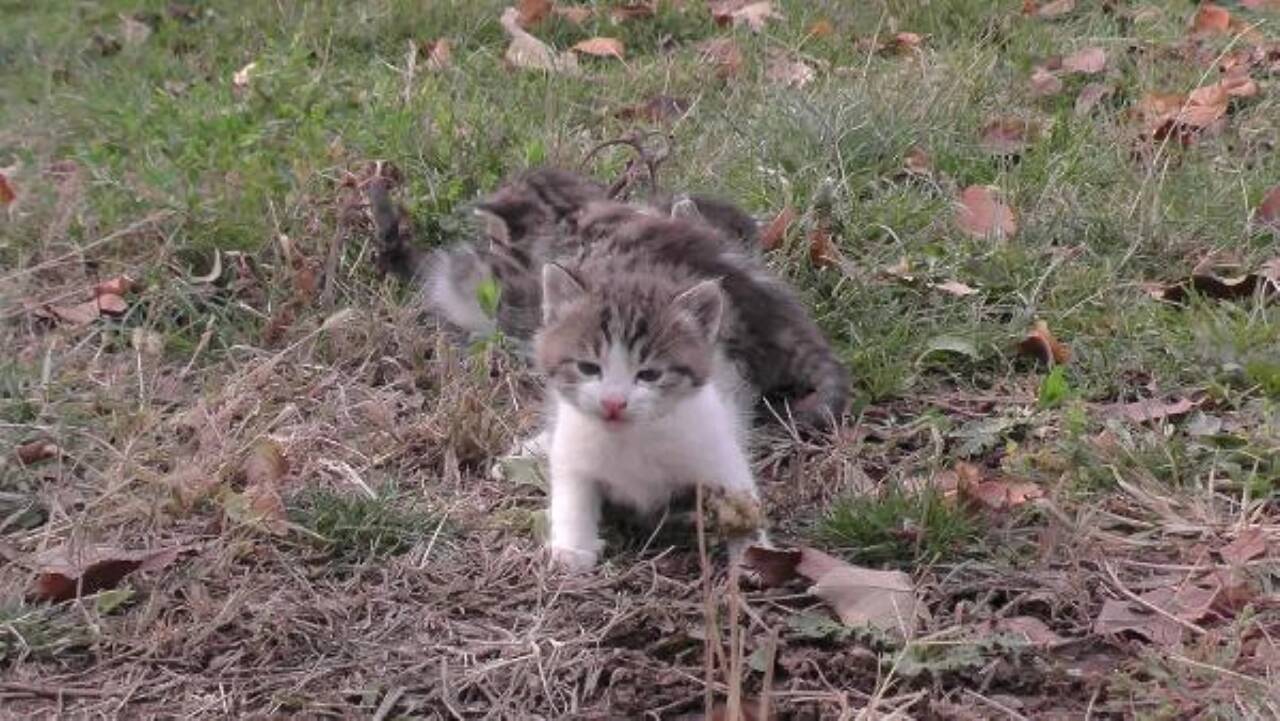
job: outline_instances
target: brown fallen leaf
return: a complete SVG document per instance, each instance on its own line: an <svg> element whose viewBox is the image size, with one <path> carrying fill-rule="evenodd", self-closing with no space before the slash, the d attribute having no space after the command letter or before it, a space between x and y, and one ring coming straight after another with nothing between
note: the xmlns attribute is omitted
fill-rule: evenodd
<svg viewBox="0 0 1280 721"><path fill-rule="evenodd" d="M768 80L774 83L790 87L801 88L807 85L816 78L816 74L812 67L802 61L790 58L780 53L775 53L770 56L767 62L765 75Z"/></svg>
<svg viewBox="0 0 1280 721"><path fill-rule="evenodd" d="M34 601L59 602L75 598L77 594L86 595L117 586L124 577L136 571L159 570L175 561L181 549L131 552L108 546L93 546L76 550L60 547L44 553L37 561L37 575L27 598Z"/></svg>
<svg viewBox="0 0 1280 721"><path fill-rule="evenodd" d="M550 0L518 0L515 7L519 25L523 28L531 28L541 23L552 12L554 3Z"/></svg>
<svg viewBox="0 0 1280 721"><path fill-rule="evenodd" d="M656 2L639 2L612 7L609 11L609 16L612 22L616 23L620 23L649 18L653 17L656 13Z"/></svg>
<svg viewBox="0 0 1280 721"><path fill-rule="evenodd" d="M733 24L738 25L744 24L754 32L758 33L764 30L769 20L782 18L769 1L755 2L744 2L740 0L714 0L707 4L716 23L723 25Z"/></svg>
<svg viewBox="0 0 1280 721"><path fill-rule="evenodd" d="M90 301L70 306L58 305L48 305L44 308L58 320L74 327L89 325L101 315L98 298Z"/></svg>
<svg viewBox="0 0 1280 721"><path fill-rule="evenodd" d="M655 123L668 123L678 119L686 113L691 106L687 99L661 94L652 97L643 103L622 107L614 114L621 119L636 120L643 120Z"/></svg>
<svg viewBox="0 0 1280 721"><path fill-rule="evenodd" d="M1200 586L1187 583L1174 588L1160 587L1139 595L1144 604L1128 599L1106 599L1094 623L1093 632L1100 634L1112 634L1131 632L1159 646L1167 647L1180 644L1185 627L1174 619L1180 619L1188 623L1195 623L1209 614L1220 589ZM1151 607L1160 609L1163 614L1152 611Z"/></svg>
<svg viewBox="0 0 1280 721"><path fill-rule="evenodd" d="M810 25L808 32L811 37L820 39L832 36L835 32L835 27L829 19L825 18L821 18Z"/></svg>
<svg viewBox="0 0 1280 721"><path fill-rule="evenodd" d="M1280 184L1269 189L1264 195L1253 216L1254 222L1271 228L1280 232Z"/></svg>
<svg viewBox="0 0 1280 721"><path fill-rule="evenodd" d="M955 465L956 489L958 498L980 509L1001 512L1021 507L1029 502L1043 497L1043 490L1034 483L1012 480L1000 477L988 478L980 468L967 462L960 462Z"/></svg>
<svg viewBox="0 0 1280 721"><path fill-rule="evenodd" d="M743 53L735 41L730 38L712 38L697 45L701 61L714 67L716 75L720 78L726 80L737 76L741 71L744 61Z"/></svg>
<svg viewBox="0 0 1280 721"><path fill-rule="evenodd" d="M1068 72L1090 75L1100 73L1105 69L1108 57L1102 48L1095 46L1089 46L1063 58L1062 63L1063 69Z"/></svg>
<svg viewBox="0 0 1280 721"><path fill-rule="evenodd" d="M117 276L107 280L102 281L95 285L94 290L95 296L100 296L104 294L111 294L119 296L123 296L128 294L134 289L135 285L134 281L130 278L126 276Z"/></svg>
<svg viewBox="0 0 1280 721"><path fill-rule="evenodd" d="M265 439L255 444L246 457L243 468L248 486L276 485L281 478L288 472L289 465L278 443L270 439Z"/></svg>
<svg viewBox="0 0 1280 721"><path fill-rule="evenodd" d="M23 465L31 465L59 457L60 449L54 442L38 440L18 445L15 450L15 454L19 462Z"/></svg>
<svg viewBox="0 0 1280 721"><path fill-rule="evenodd" d="M6 173L0 170L0 207L6 207L13 203L16 199L17 195Z"/></svg>
<svg viewBox="0 0 1280 721"><path fill-rule="evenodd" d="M1024 0L1023 9L1024 14L1047 19L1052 19L1061 17L1073 11L1076 5L1075 0L1053 0L1042 5L1034 0Z"/></svg>
<svg viewBox="0 0 1280 721"><path fill-rule="evenodd" d="M1232 21L1229 11L1211 3L1205 3L1199 6L1191 21L1191 33L1196 34L1217 34L1230 32Z"/></svg>
<svg viewBox="0 0 1280 721"><path fill-rule="evenodd" d="M1041 66L1035 66L1030 78L1031 91L1034 96L1041 97L1053 96L1061 92L1064 86L1063 82L1056 74Z"/></svg>
<svg viewBox="0 0 1280 721"><path fill-rule="evenodd" d="M1236 276L1220 276L1208 264L1202 264L1193 270L1190 279L1169 285L1157 284L1146 284L1147 293L1156 300L1177 304L1184 303L1193 292L1206 297L1218 300L1237 300L1251 298L1258 292L1269 298L1280 292L1280 256L1260 265L1254 272Z"/></svg>
<svg viewBox="0 0 1280 721"><path fill-rule="evenodd" d="M977 293L977 290L963 283L953 280L949 280L939 283L933 283L929 286L931 287L957 297L966 297Z"/></svg>
<svg viewBox="0 0 1280 721"><path fill-rule="evenodd" d="M1268 546L1268 538L1262 527L1252 526L1239 533L1235 539L1217 551L1225 562L1236 567L1249 561L1267 554Z"/></svg>
<svg viewBox="0 0 1280 721"><path fill-rule="evenodd" d="M988 186L969 186L962 191L956 211L956 222L961 230L972 237L981 238L994 236L999 237L1011 237L1017 232L1017 224L1013 210L997 200L993 189Z"/></svg>
<svg viewBox="0 0 1280 721"><path fill-rule="evenodd" d="M808 592L823 600L834 609L843 623L848 626L869 626L890 632L897 632L908 638L913 635L918 621L918 611L914 585L907 573L860 568L811 548L801 548L802 556L796 567L797 573L813 583Z"/></svg>
<svg viewBox="0 0 1280 721"><path fill-rule="evenodd" d="M1049 329L1046 322L1042 320L1036 320L1027 334L1018 344L1018 349L1020 353L1037 359L1044 363L1051 365L1060 365L1068 362L1071 354L1069 347L1057 340Z"/></svg>
<svg viewBox="0 0 1280 721"><path fill-rule="evenodd" d="M1026 149L1029 144L1037 138L1040 132L1039 124L1025 119L1013 117L991 119L980 131L981 145L989 152L995 155L1005 156L1016 155Z"/></svg>
<svg viewBox="0 0 1280 721"><path fill-rule="evenodd" d="M923 44L924 40L924 36L913 32L895 32L882 46L880 51L886 54L895 55L899 55L918 50Z"/></svg>
<svg viewBox="0 0 1280 721"><path fill-rule="evenodd" d="M96 302L100 313L108 315L123 315L128 309L128 304L124 298L112 293L103 293L97 296Z"/></svg>
<svg viewBox="0 0 1280 721"><path fill-rule="evenodd" d="M585 5L578 5L564 6L557 4L551 10L556 16L574 24L579 25L586 23L591 18L594 13L592 7Z"/></svg>
<svg viewBox="0 0 1280 721"><path fill-rule="evenodd" d="M1112 94L1114 90L1110 85L1099 83L1089 83L1082 88L1075 102L1074 111L1077 116L1084 116L1091 112L1101 100Z"/></svg>
<svg viewBox="0 0 1280 721"><path fill-rule="evenodd" d="M612 57L620 60L624 59L624 48L622 42L614 38L602 37L595 37L578 42L572 46L571 50L584 54L596 57Z"/></svg>
<svg viewBox="0 0 1280 721"><path fill-rule="evenodd" d="M578 70L577 57L571 52L556 54L551 47L526 31L519 22L520 12L514 8L508 8L499 19L504 31L510 36L511 41L504 55L505 61L512 67L570 74L576 74Z"/></svg>
<svg viewBox="0 0 1280 721"><path fill-rule="evenodd" d="M1101 407L1104 415L1136 423L1141 423L1179 417L1188 413L1198 407L1199 402L1186 398L1168 402L1157 399L1146 399L1134 402L1112 404Z"/></svg>
<svg viewBox="0 0 1280 721"><path fill-rule="evenodd" d="M788 203L761 232L760 240L762 249L767 252L782 247L788 232L797 215L794 208Z"/></svg>
<svg viewBox="0 0 1280 721"><path fill-rule="evenodd" d="M903 162L903 170L910 175L922 177L932 177L934 172L932 160L925 150L914 145L905 152Z"/></svg>
<svg viewBox="0 0 1280 721"><path fill-rule="evenodd" d="M426 57L427 68L432 71L440 71L452 65L452 45L449 39L441 38L433 42L426 44L421 50Z"/></svg>
<svg viewBox="0 0 1280 721"><path fill-rule="evenodd" d="M772 588L783 586L794 579L798 578L797 567L803 556L803 551L799 549L779 549L753 545L748 547L743 553L742 562L744 568L753 572L761 587Z"/></svg>
<svg viewBox="0 0 1280 721"><path fill-rule="evenodd" d="M827 225L819 223L808 234L809 257L812 265L817 268L836 267L841 266L842 254L834 242L830 231Z"/></svg>
<svg viewBox="0 0 1280 721"><path fill-rule="evenodd" d="M151 26L129 15L120 14L120 32L125 44L135 46L143 43L152 35L152 30Z"/></svg>
<svg viewBox="0 0 1280 721"><path fill-rule="evenodd" d="M997 619L989 625L992 632L1005 634L1020 638L1030 646L1043 649L1053 648L1067 643L1067 639L1063 638L1050 629L1042 620L1031 616L1018 616Z"/></svg>

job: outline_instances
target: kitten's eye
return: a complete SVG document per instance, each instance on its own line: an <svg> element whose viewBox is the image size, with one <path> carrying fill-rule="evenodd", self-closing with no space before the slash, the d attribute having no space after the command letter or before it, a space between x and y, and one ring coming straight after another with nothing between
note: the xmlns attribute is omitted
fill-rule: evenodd
<svg viewBox="0 0 1280 721"><path fill-rule="evenodd" d="M589 376L597 376L601 374L601 369L599 365L591 362L579 361L577 364L577 369L582 375Z"/></svg>
<svg viewBox="0 0 1280 721"><path fill-rule="evenodd" d="M658 369L642 369L635 375L638 381L650 383L657 381L662 375L662 371Z"/></svg>

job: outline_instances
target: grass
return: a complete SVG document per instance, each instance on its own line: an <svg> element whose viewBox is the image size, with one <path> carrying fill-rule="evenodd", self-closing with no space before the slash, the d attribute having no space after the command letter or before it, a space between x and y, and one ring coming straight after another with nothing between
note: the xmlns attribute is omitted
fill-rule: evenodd
<svg viewBox="0 0 1280 721"><path fill-rule="evenodd" d="M1253 655L1272 612L1191 621L1230 636L1231 650L1205 641L1192 668L1158 648L1139 653L1090 632L1102 601L1123 595L1103 566L1137 589L1155 573L1139 562L1198 568L1249 524L1275 536L1280 460L1280 306L1270 297L1159 303L1142 284L1179 282L1210 255L1236 276L1276 256L1276 235L1249 220L1265 191L1280 181L1276 71L1255 68L1260 94L1235 100L1223 122L1189 144L1142 145L1132 110L1150 92L1185 92L1217 78L1212 59L1255 41L1227 35L1188 39L1191 4L1087 4L1057 20L1024 15L1018 2L777 3L781 15L761 33L716 26L702 2L662 3L655 17L631 21L548 19L532 32L559 49L600 34L624 41L626 62L582 58L582 77L513 71L503 63L502 2L434 3L398 0L174 4L159 0L28 3L0 0L0 167L20 194L0 223L0 447L46 438L60 447L59 458L26 467L6 456L0 478L0 665L19 683L95 683L107 696L73 697L85 714L125 698L141 712L217 713L210 699L229 695L251 713L369 713L390 697L388 712L565 716L575 709L676 713L697 704L701 640L684 634L702 623L692 546L632 533L610 550L610 568L587 582L549 578L537 562L532 520L545 503L542 488L488 479L487 463L537 422L537 380L496 343L472 350L450 346L416 316L409 293L374 274L368 221L354 181L377 159L396 165L420 243L442 244L470 237L469 204L513 172L545 162L575 167L593 145L649 125L616 112L660 93L689 101L660 177L665 188L722 194L766 220L790 203L803 217L767 263L800 291L854 373L856 411L846 436L820 443L762 434L761 478L779 539L805 538L858 562L913 571L937 629L1030 614L1122 669L1097 692L1044 662L1013 684L993 670L982 688L1021 696L1023 715L1157 715L1169 688L1203 690L1201 712L1253 704L1248 679L1275 679ZM33 608L22 601L38 552L85 542L190 549L180 563L129 580L136 595L72 644L60 624L84 607ZM782 635L778 653L795 689L814 694L815 716L921 691L950 703L964 683L886 682L880 671L860 675L857 643L834 644L822 675L806 669L804 638ZM247 448L269 434L290 460L278 492L298 530L285 538L228 523L220 504ZM1044 490L1044 511L1014 517L960 509L934 492L902 492L961 462ZM971 238L954 223L956 192L989 183L1018 215L1014 237ZM53 322L36 309L89 301L94 284L124 273L138 282L125 313L83 325ZM1065 77L1062 94L1035 98L1027 83L1034 66L1094 44L1108 53L1102 75ZM834 239L848 262L841 269L813 267L805 240L814 194L832 184ZM980 142L983 125L1006 114L1037 121L1044 130L1014 157L994 157ZM1037 319L1071 349L1071 360L1051 370L1015 349ZM1137 425L1115 417L1115 404L1194 397L1196 410ZM790 602L751 592L750 645L784 627ZM696 45L730 36L744 52L738 76L717 78ZM801 89L770 82L769 61L779 52L809 62L817 78ZM1273 48L1280 14L1226 6ZM409 47L445 37L452 43L452 65L433 71ZM921 49L876 53L870 38L920 32ZM932 158L932 178L905 177L902 158L914 146ZM1113 89L1089 114L1076 113L1075 96L1090 81ZM627 157L606 152L585 170L611 180ZM978 290L958 298L931 286L950 279ZM39 696L18 696L19 713L48 711ZM1066 588L1052 574L1064 567L1082 580ZM1034 687L1080 690L1038 700Z"/></svg>

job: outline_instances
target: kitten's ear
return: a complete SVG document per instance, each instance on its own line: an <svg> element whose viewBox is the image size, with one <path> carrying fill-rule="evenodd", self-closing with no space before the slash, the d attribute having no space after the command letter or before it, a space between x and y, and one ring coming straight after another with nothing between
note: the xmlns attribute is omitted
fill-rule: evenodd
<svg viewBox="0 0 1280 721"><path fill-rule="evenodd" d="M542 305L543 323L553 323L559 316L565 306L579 298L586 292L584 287L568 270L557 264L548 262L543 266L542 277Z"/></svg>
<svg viewBox="0 0 1280 721"><path fill-rule="evenodd" d="M511 243L511 233L506 221L502 217L483 207L477 207L474 212L481 218L484 224L484 236L489 239L491 249L494 246L509 247Z"/></svg>
<svg viewBox="0 0 1280 721"><path fill-rule="evenodd" d="M709 339L714 339L718 332L723 312L723 294L719 280L712 279L701 282L677 296L673 302L673 307L678 311L688 314Z"/></svg>
<svg viewBox="0 0 1280 721"><path fill-rule="evenodd" d="M687 195L682 194L676 197L671 207L670 216L674 219L701 219L702 216L696 203Z"/></svg>

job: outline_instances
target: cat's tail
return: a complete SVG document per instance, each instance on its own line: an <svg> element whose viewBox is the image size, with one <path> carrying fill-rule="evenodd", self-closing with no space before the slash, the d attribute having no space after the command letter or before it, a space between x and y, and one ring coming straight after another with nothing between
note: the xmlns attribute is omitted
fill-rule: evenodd
<svg viewBox="0 0 1280 721"><path fill-rule="evenodd" d="M825 429L838 424L848 408L851 395L851 374L816 328L817 338L801 340L794 349L793 362L795 377L803 379L811 390L808 395L792 401L791 408L796 420L809 427Z"/></svg>
<svg viewBox="0 0 1280 721"><path fill-rule="evenodd" d="M416 291L423 306L427 311L459 329L478 335L486 335L493 332L496 326L494 315L495 297L486 305L486 288L492 286L493 270L490 260L466 243L430 251L419 248L412 241L412 227L406 212L391 199L386 179L379 177L371 180L366 190L375 227L377 265L380 271L397 276Z"/></svg>

